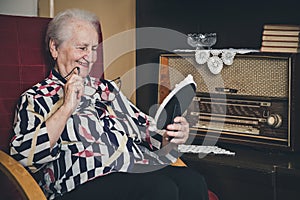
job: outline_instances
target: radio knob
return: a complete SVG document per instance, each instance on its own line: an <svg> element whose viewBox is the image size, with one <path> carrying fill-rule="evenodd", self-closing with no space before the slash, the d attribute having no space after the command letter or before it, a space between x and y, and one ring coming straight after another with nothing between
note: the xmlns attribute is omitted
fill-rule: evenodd
<svg viewBox="0 0 300 200"><path fill-rule="evenodd" d="M276 114L271 114L267 119L267 124L272 127L275 128L279 128L281 126L282 122L282 117L280 115Z"/></svg>

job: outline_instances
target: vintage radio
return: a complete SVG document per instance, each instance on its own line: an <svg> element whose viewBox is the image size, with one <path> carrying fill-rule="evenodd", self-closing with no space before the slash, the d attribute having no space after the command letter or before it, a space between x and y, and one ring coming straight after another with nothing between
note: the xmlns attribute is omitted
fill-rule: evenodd
<svg viewBox="0 0 300 200"><path fill-rule="evenodd" d="M222 143L232 143L259 147L292 151L297 151L300 146L299 128L300 120L298 119L299 113L299 95L300 91L297 87L300 77L296 78L299 73L299 63L297 63L298 54L270 54L258 52L260 53L242 54L236 55L232 65L225 65L219 74L215 74L211 73L206 64L198 64L195 60L195 54L162 54L160 58L159 101L161 102L163 99L176 84L189 74L192 74L197 85L197 93L186 113L186 118L190 121L191 134L194 143L203 142L207 144Z"/></svg>

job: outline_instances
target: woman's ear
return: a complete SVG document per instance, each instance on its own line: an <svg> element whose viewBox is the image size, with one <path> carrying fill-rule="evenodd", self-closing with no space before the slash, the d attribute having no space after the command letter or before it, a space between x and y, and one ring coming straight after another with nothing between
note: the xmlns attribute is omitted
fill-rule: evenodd
<svg viewBox="0 0 300 200"><path fill-rule="evenodd" d="M56 44L54 40L52 39L50 39L49 42L49 49L54 60L56 60L58 56L58 53Z"/></svg>

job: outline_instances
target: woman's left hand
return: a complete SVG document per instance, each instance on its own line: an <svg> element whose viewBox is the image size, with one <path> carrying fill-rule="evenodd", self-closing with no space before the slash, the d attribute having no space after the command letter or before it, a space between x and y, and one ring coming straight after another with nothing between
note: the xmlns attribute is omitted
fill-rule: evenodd
<svg viewBox="0 0 300 200"><path fill-rule="evenodd" d="M171 143L178 144L182 144L186 142L189 136L189 124L185 118L183 117L176 117L173 124L169 124L167 127L167 129L164 133L164 139L170 142Z"/></svg>

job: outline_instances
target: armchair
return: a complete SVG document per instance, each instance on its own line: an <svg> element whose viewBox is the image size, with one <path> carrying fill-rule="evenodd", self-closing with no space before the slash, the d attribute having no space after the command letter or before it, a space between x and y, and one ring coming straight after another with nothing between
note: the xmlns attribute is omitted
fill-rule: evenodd
<svg viewBox="0 0 300 200"><path fill-rule="evenodd" d="M11 131L15 106L19 97L24 90L38 81L43 79L48 71L46 64L46 58L42 48L43 44L43 38L47 24L51 20L47 18L27 17L21 17L4 15L0 15L0 39L2 46L0 53L0 70L2 71L0 75L0 86L1 90L0 97L0 160L0 187L3 188L1 192L1 198L8 199L46 199L42 191L39 186L26 169L20 164L8 155L9 149L9 142L11 135Z"/></svg>
<svg viewBox="0 0 300 200"><path fill-rule="evenodd" d="M48 65L49 59L44 49L44 39L46 27L51 18L11 16L7 15L0 15L0 39L2 48L0 50L0 71L1 69L0 78L0 148L0 178L1 198L8 199L37 199L41 200L46 199L40 187L25 168L19 163L9 156L9 142L12 132L12 126L14 114L14 110L18 99L22 92L46 76L50 70ZM101 46L98 50L98 57L96 65L93 69L92 76L99 77L103 77L103 51ZM209 191L210 200L217 199L213 193ZM173 165L185 165L180 159ZM101 36L100 41L103 41Z"/></svg>
<svg viewBox="0 0 300 200"><path fill-rule="evenodd" d="M50 70L48 64L49 59L45 50L44 38L47 25L51 18L29 17L14 16L4 15L0 15L0 39L2 46L0 50L0 71L1 69L0 78L0 140L0 176L1 198L8 199L46 199L43 192L27 170L19 163L9 156L9 142L12 132L12 126L15 106L20 95L24 91L40 80L43 80ZM99 77L103 75L102 48L99 48L97 66L93 68L92 75Z"/></svg>

